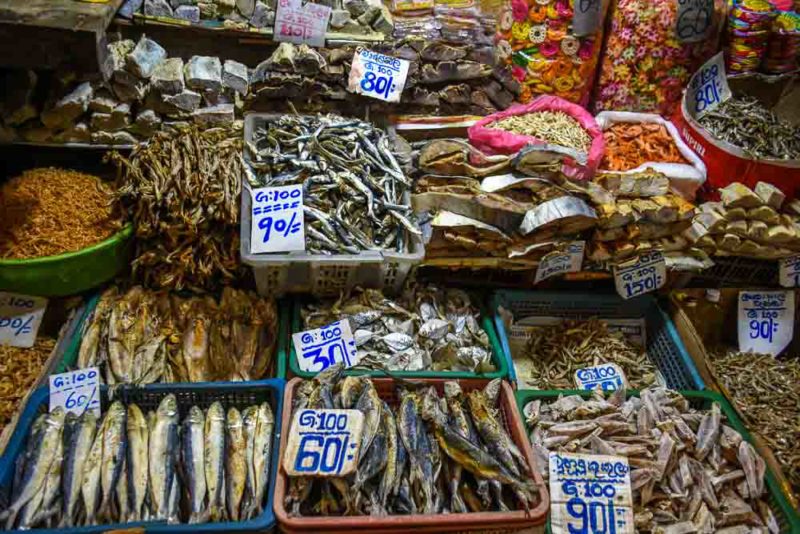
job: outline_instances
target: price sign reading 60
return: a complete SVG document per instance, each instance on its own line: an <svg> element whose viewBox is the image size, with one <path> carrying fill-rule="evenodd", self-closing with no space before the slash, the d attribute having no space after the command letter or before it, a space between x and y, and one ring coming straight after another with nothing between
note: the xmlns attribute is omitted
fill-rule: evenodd
<svg viewBox="0 0 800 534"><path fill-rule="evenodd" d="M305 409L296 412L291 427L283 460L285 469L290 476L342 476L353 472L358 462L364 414L358 410L320 409Z"/></svg>
<svg viewBox="0 0 800 534"><path fill-rule="evenodd" d="M256 189L252 191L251 226L251 240L250 249L252 253L277 252L285 252L305 249L305 240L303 206L303 193L301 184L294 185Z"/></svg>

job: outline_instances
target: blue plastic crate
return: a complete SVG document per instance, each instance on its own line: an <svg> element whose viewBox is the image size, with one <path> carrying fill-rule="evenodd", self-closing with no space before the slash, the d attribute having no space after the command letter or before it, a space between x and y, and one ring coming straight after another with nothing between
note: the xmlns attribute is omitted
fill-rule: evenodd
<svg viewBox="0 0 800 534"><path fill-rule="evenodd" d="M672 321L660 307L654 297L647 295L627 300L613 294L600 294L510 290L500 290L493 293L491 304L494 311L495 326L501 341L504 354L508 361L511 381L517 382L506 329L498 310L501 306L512 313L516 320L534 316L547 316L583 320L587 320L593 317L607 318L645 319L646 329L646 351L649 358L662 374L670 388L688 390L702 390L706 388Z"/></svg>
<svg viewBox="0 0 800 534"><path fill-rule="evenodd" d="M156 409L161 399L170 392L176 396L181 419L193 404L205 409L215 401L220 401L225 408L236 407L240 409L266 401L270 403L275 420L270 473L270 481L264 511L260 516L246 521L197 524L168 524L164 522L139 522L110 524L60 529L35 529L36 533L68 533L83 534L104 532L119 529L140 528L149 533L166 533L267 532L275 527L276 522L273 510L273 499L279 456L280 437L285 381L279 378L259 381L243 382L224 382L189 384L157 384L140 387L122 386L115 391L115 398L126 403L137 403L145 412ZM47 386L34 391L21 415L17 426L0 461L0 491L7 500L13 478L15 463L18 456L24 452L30 430L36 417L48 410L49 394ZM104 412L108 405L107 388L101 387L101 404Z"/></svg>

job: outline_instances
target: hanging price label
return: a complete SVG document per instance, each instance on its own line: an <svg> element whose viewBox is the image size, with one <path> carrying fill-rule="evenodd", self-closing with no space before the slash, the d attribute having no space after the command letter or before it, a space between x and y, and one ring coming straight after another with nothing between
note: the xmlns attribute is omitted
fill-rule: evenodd
<svg viewBox="0 0 800 534"><path fill-rule="evenodd" d="M752 352L764 354L778 355L785 349L792 340L794 324L794 291L743 291L739 293L738 310L738 329L739 351L744 352Z"/></svg>
<svg viewBox="0 0 800 534"><path fill-rule="evenodd" d="M619 295L625 299L629 299L661 288L666 282L666 265L662 254L658 250L640 255L634 262L614 267L615 286Z"/></svg>
<svg viewBox="0 0 800 534"><path fill-rule="evenodd" d="M675 30L678 38L681 42L687 43L705 40L708 36L714 21L714 0L678 0L677 11L676 26Z"/></svg>
<svg viewBox="0 0 800 534"><path fill-rule="evenodd" d="M600 28L603 21L604 5L604 0L574 0L574 5L572 33L576 36L587 36L596 34Z"/></svg>
<svg viewBox="0 0 800 534"><path fill-rule="evenodd" d="M357 48L352 61L348 82L348 91L389 102L399 102L402 91L404 87L409 67L409 61L380 54L360 47Z"/></svg>
<svg viewBox="0 0 800 534"><path fill-rule="evenodd" d="M0 292L0 345L8 345L17 347L28 348L33 347L47 304L47 299L19 294L4 292Z"/></svg>
<svg viewBox="0 0 800 534"><path fill-rule="evenodd" d="M250 248L252 253L277 252L305 250L305 239L303 205L303 193L301 184L256 189L252 190L251 226L251 243Z"/></svg>
<svg viewBox="0 0 800 534"><path fill-rule="evenodd" d="M352 473L357 466L364 418L363 412L356 410L322 409L304 409L295 413L287 443L286 452L283 459L284 470L291 476L342 476Z"/></svg>
<svg viewBox="0 0 800 534"><path fill-rule="evenodd" d="M306 44L313 47L323 47L325 43L325 37L329 19L332 11L331 7L324 5L310 2L304 5L301 0L278 0L274 25L274 40L289 42L296 44Z"/></svg>
<svg viewBox="0 0 800 534"><path fill-rule="evenodd" d="M87 368L76 371L52 375L49 378L49 408L51 412L57 407L62 407L67 411L80 415L89 409L99 416L101 412L99 394L99 373L97 368Z"/></svg>
<svg viewBox="0 0 800 534"><path fill-rule="evenodd" d="M581 270L584 255L585 241L577 241L570 243L566 250L551 253L545 256L540 262L537 268L534 284L538 284L541 281L557 275L572 272L577 272Z"/></svg>
<svg viewBox="0 0 800 534"><path fill-rule="evenodd" d="M634 528L629 464L626 458L617 456L593 455L551 452L549 458L551 509L551 529L554 534L567 533L601 533L634 534Z"/></svg>
<svg viewBox="0 0 800 534"><path fill-rule="evenodd" d="M607 363L580 369L575 372L575 381L578 389L593 390L599 386L604 391L613 391L619 389L625 388L627 384L627 380L623 370L618 365L611 363Z"/></svg>
<svg viewBox="0 0 800 534"><path fill-rule="evenodd" d="M688 111L694 118L699 119L704 114L714 109L721 103L730 98L732 94L727 82L723 53L720 52L705 63L692 77L688 85L686 95Z"/></svg>
<svg viewBox="0 0 800 534"><path fill-rule="evenodd" d="M292 338L299 365L302 370L308 372L320 372L337 363L343 363L346 369L358 363L359 359L355 342L350 327L349 321L345 319L317 329L294 333Z"/></svg>
<svg viewBox="0 0 800 534"><path fill-rule="evenodd" d="M789 288L800 287L800 256L793 256L779 260L779 281L781 286Z"/></svg>

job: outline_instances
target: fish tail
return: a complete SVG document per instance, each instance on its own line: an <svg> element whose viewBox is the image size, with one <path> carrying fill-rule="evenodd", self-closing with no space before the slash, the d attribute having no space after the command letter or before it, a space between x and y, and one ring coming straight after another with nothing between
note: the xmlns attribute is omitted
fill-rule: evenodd
<svg viewBox="0 0 800 534"><path fill-rule="evenodd" d="M0 521L6 521L6 530L12 530L17 518L17 514L19 513L19 508L11 507L1 514L0 515Z"/></svg>

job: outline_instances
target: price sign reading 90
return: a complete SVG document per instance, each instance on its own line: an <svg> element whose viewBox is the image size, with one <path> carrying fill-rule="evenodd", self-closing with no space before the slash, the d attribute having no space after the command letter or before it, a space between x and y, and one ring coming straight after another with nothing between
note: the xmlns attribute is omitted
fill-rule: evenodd
<svg viewBox="0 0 800 534"><path fill-rule="evenodd" d="M344 476L354 471L359 460L359 449L363 427L364 415L358 410L322 409L305 409L296 412L291 426L283 461L284 468L290 476Z"/></svg>
<svg viewBox="0 0 800 534"><path fill-rule="evenodd" d="M793 338L794 318L794 291L743 291L739 293L738 312L738 332L739 348L741 352L778 355L785 349Z"/></svg>
<svg viewBox="0 0 800 534"><path fill-rule="evenodd" d="M303 193L301 184L287 186L271 187L252 190L251 227L251 240L250 249L252 253L280 252L305 250L305 239L303 205Z"/></svg>
<svg viewBox="0 0 800 534"><path fill-rule="evenodd" d="M34 345L37 333L47 305L47 299L43 298L12 293L0 292L0 344L5 344L13 346L28 348Z"/></svg>

